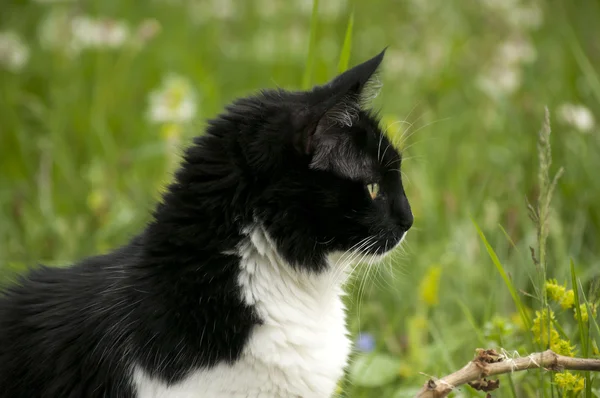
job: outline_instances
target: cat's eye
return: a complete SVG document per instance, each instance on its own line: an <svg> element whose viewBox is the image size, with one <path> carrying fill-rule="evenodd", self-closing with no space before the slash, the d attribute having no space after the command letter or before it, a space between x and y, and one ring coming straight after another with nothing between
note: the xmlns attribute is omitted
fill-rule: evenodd
<svg viewBox="0 0 600 398"><path fill-rule="evenodd" d="M372 183L367 185L367 189L372 199L374 199L378 196L379 192L379 184L375 183Z"/></svg>

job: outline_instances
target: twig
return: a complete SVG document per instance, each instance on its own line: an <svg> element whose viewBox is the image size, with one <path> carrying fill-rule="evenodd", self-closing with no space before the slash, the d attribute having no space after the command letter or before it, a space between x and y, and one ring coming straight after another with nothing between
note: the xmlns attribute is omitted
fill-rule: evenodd
<svg viewBox="0 0 600 398"><path fill-rule="evenodd" d="M551 350L532 354L526 357L510 358L493 350L478 349L475 359L458 371L438 380L429 379L416 396L416 398L437 398L446 397L451 391L459 386L469 383L472 387L485 391L490 391L499 387L499 380L487 380L487 377L535 368L542 368L552 371L570 370L589 371L600 371L600 360L576 358L559 355Z"/></svg>

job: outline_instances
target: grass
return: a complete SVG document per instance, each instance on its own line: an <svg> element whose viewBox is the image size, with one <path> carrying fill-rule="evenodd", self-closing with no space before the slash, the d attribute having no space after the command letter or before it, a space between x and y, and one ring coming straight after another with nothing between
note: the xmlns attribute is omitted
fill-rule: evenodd
<svg viewBox="0 0 600 398"><path fill-rule="evenodd" d="M561 339L568 339L581 355L595 356L600 333L595 317L582 321L582 309L591 314L597 298L593 288L599 272L600 198L600 128L581 129L561 117L562 103L582 104L597 116L600 53L595 42L600 32L594 19L600 8L595 2L557 5L517 1L509 10L497 2L442 2L433 7L426 2L291 1L253 0L228 8L225 1L154 1L135 3L103 0L78 5L7 1L0 16L0 30L16 30L29 46L30 58L21 72L0 71L0 284L38 262L61 266L88 255L107 251L122 243L143 225L162 185L171 174L180 148L232 99L264 87L300 88L326 81L336 73L388 47L380 77L384 87L373 103L381 112L384 125L405 149L403 169L406 190L416 218L403 252L395 254L391 263L374 270L365 283L354 283L349 296L349 322L354 338L360 333L373 335L376 344L372 353L357 352L352 362L376 367L359 372L352 366L342 388L347 397L407 397L427 379L422 374L441 376L470 360L476 347L501 347L524 355L541 347L530 330L541 308L552 308ZM161 31L139 48L89 49L73 58L42 46L38 30L48 14L74 11L126 21L134 35L144 19L155 18ZM196 118L181 124L155 123L147 118L149 96L170 72L185 78L198 97ZM544 255L540 256L539 222L530 222L527 204L547 195L548 180L539 180L538 133L546 105L551 110L553 163L546 168L549 176L565 168L544 215ZM552 384L548 374L531 372L502 383L498 396L571 396ZM575 312L545 298L545 282L552 277L574 291ZM579 395L591 397L600 386L592 375L584 375L588 384ZM456 396L485 396L465 386ZM529 248L535 246L538 264L533 263ZM377 375L376 380L355 375L363 373Z"/></svg>

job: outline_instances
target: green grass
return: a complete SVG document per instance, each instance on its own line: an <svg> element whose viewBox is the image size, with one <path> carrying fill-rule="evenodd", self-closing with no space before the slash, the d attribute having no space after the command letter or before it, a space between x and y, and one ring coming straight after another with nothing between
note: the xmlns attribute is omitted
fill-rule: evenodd
<svg viewBox="0 0 600 398"><path fill-rule="evenodd" d="M11 0L1 6L0 30L16 30L30 47L30 58L24 69L14 74L0 67L0 285L38 262L60 266L92 254L105 252L121 244L144 224L164 182L170 178L178 151L230 100L265 87L301 88L318 83L388 47L380 76L384 87L373 105L381 110L384 124L405 149L404 182L416 219L403 251L393 255L393 262L375 270L365 283L353 283L349 297L349 325L355 337L359 331L375 336L375 352L356 354L355 362L380 364L384 369L367 369L377 380L358 376L354 367L343 384L345 397L406 397L427 380L421 373L442 377L472 358L475 347L500 347L524 355L540 347L527 327L542 307L553 307L561 336L569 339L581 355L593 356L600 337L597 320L575 321L573 312L545 300L544 280L551 278L567 284L589 313L597 298L592 287L599 275L600 209L600 127L583 132L561 119L560 104L575 103L587 106L600 122L600 52L597 45L599 5L595 2L538 2L542 17L538 27L531 2L517 1L508 9L499 2L393 2L378 0L371 2L255 0L235 3L232 14L224 2L93 0L80 7ZM159 21L161 32L139 49L130 47L84 51L74 59L40 45L39 26L50 11L76 11L125 20L133 31L147 17ZM199 98L195 121L174 128L147 120L148 96L170 72L188 78ZM544 217L543 259L540 252L538 224L529 220L528 202L536 206L538 196L549 191L539 178L538 135L548 105L552 124L552 164L547 170L550 176L565 167ZM504 378L497 396L563 396L544 372L515 373L509 383ZM587 397L600 387L592 374L588 379ZM464 386L460 396L485 396ZM533 263L529 247L535 247L538 264ZM436 282L431 273L439 267L442 277ZM503 42L515 42L499 56ZM528 42L535 54L518 48Z"/></svg>

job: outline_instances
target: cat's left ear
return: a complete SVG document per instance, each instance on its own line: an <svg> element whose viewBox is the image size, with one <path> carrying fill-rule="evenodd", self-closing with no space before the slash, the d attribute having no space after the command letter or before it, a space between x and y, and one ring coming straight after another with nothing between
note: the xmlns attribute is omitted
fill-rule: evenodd
<svg viewBox="0 0 600 398"><path fill-rule="evenodd" d="M371 92L379 87L372 87L377 70L383 59L386 50L384 49L380 54L342 73L324 85L315 87L311 93L312 97L306 114L303 115L307 126L302 135L301 151L308 155L313 153L315 149L315 141L321 141L318 137L327 133L334 124L349 127L354 124L364 103L373 96Z"/></svg>

